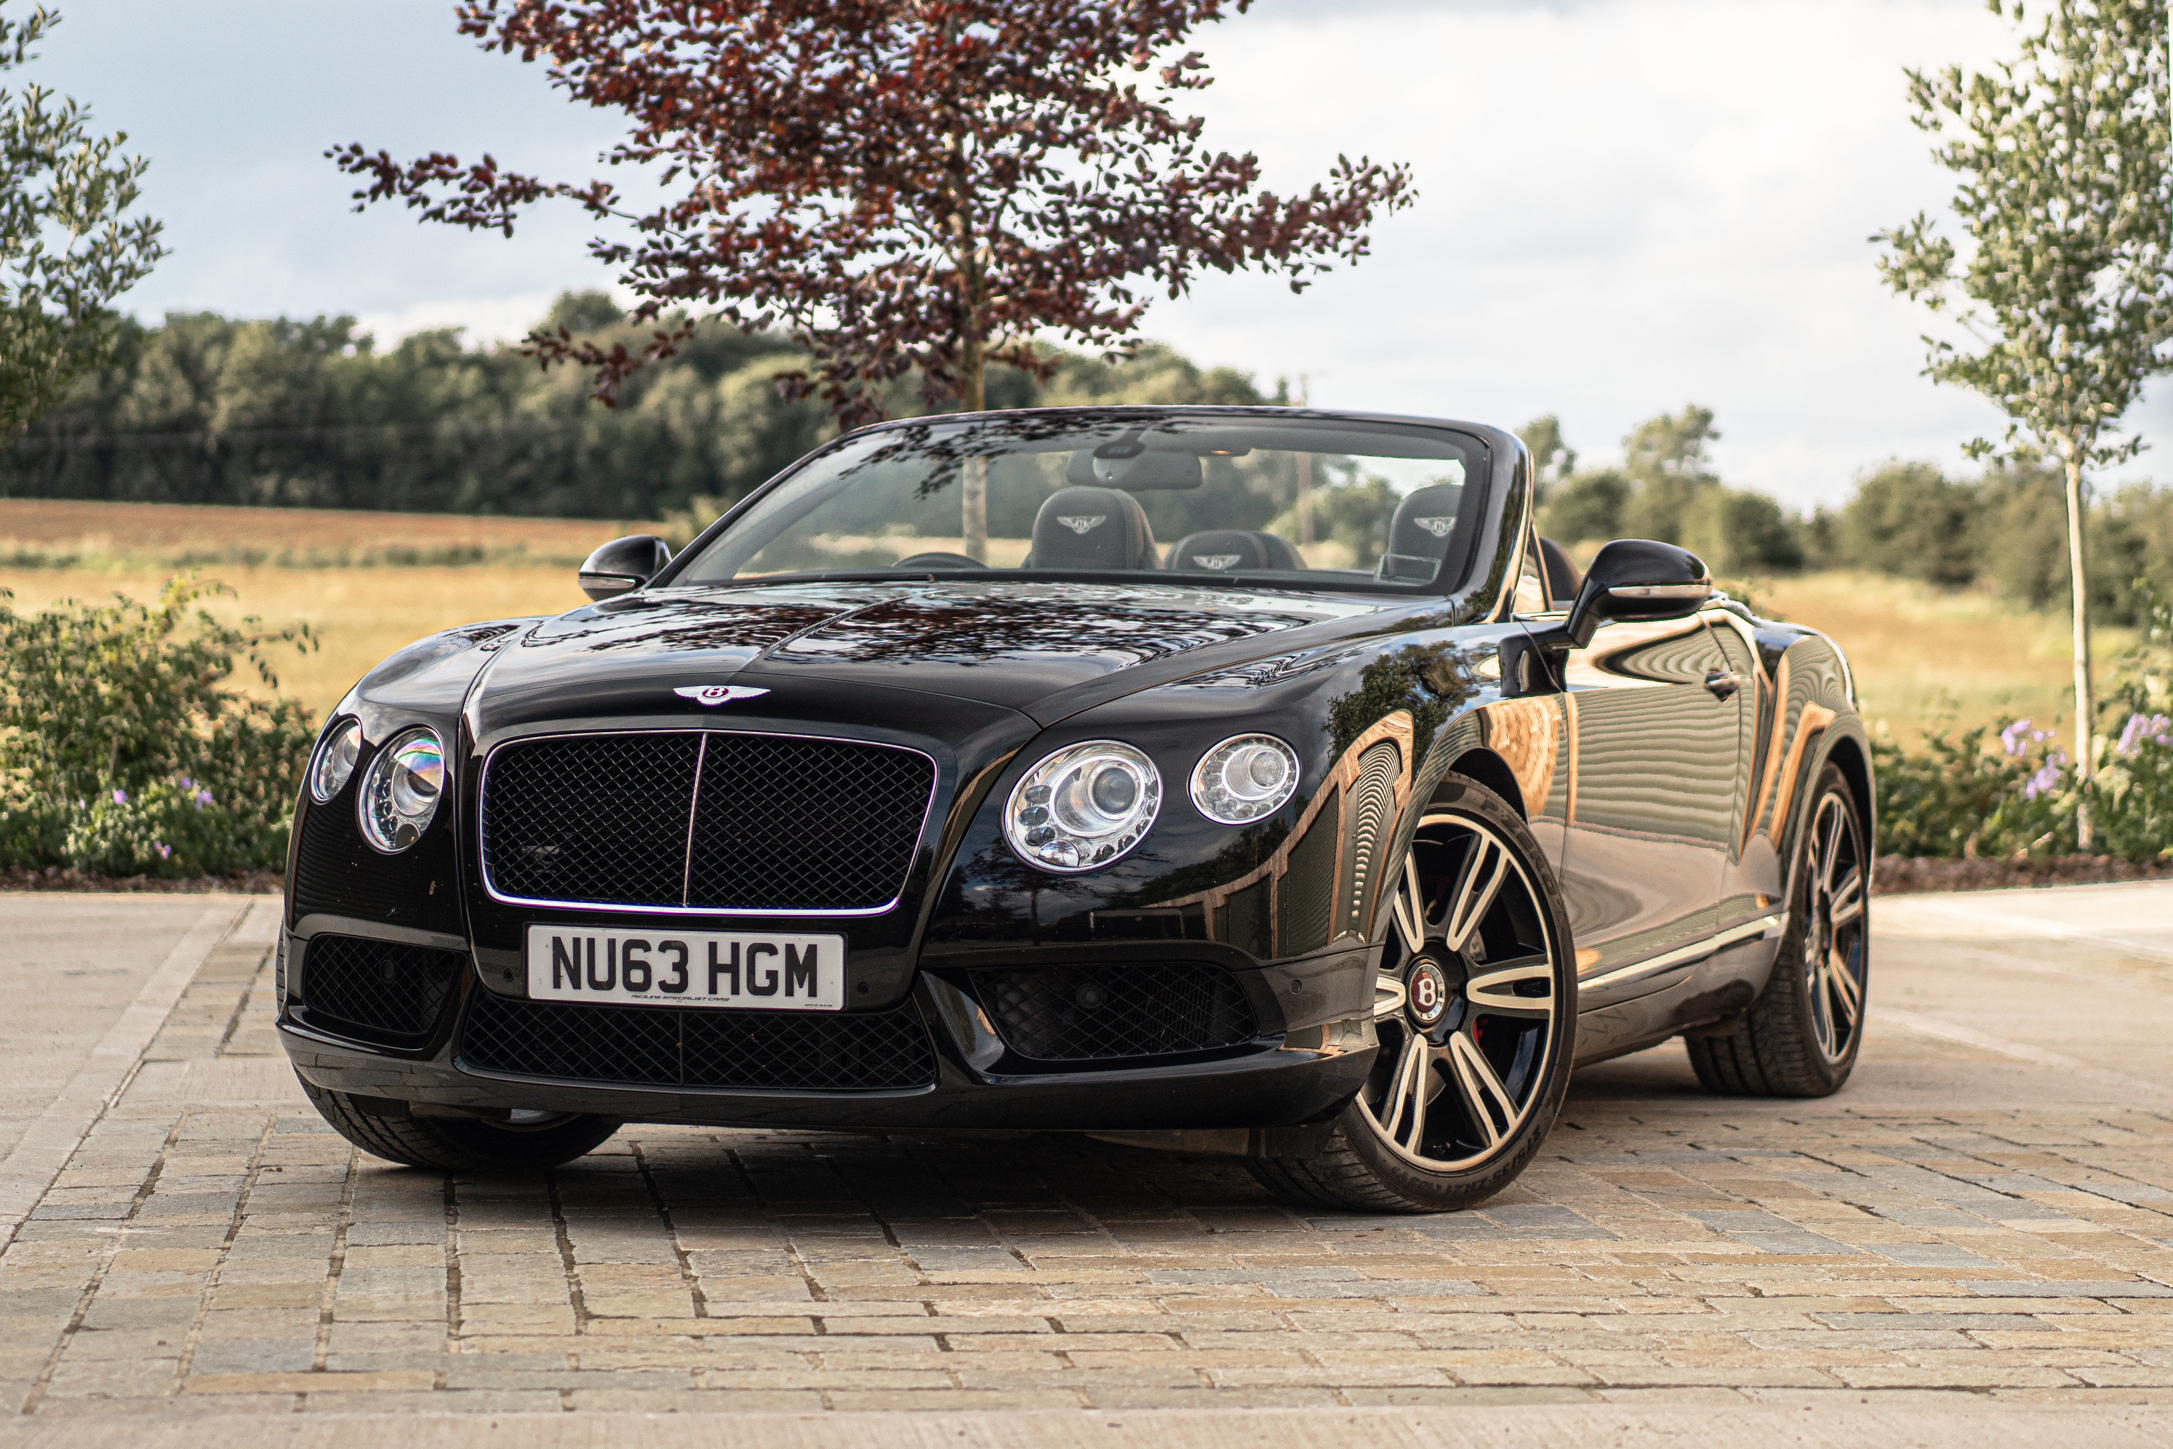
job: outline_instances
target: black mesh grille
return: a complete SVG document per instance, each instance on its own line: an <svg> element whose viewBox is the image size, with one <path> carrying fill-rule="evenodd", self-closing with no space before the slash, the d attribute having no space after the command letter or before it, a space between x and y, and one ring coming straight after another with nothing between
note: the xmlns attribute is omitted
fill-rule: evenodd
<svg viewBox="0 0 2173 1449"><path fill-rule="evenodd" d="M301 971L301 1002L311 1021L344 1034L370 1040L422 1039L436 1028L467 958L459 953L346 936L320 935L306 942Z"/></svg>
<svg viewBox="0 0 2173 1449"><path fill-rule="evenodd" d="M679 731L522 740L497 751L486 782L484 857L494 887L503 895L527 899L720 909L838 910L879 908L902 890L929 802L934 766L912 751L849 742Z"/></svg>
<svg viewBox="0 0 2173 1449"><path fill-rule="evenodd" d="M1256 1018L1241 987L1229 973L1217 967L1188 963L1123 967L1048 967L974 972L975 990L1009 1048L1024 1057L1044 1062L1177 1055L1239 1046L1258 1037Z"/></svg>
<svg viewBox="0 0 2173 1449"><path fill-rule="evenodd" d="M753 736L711 735L703 766L687 904L760 909L863 909L881 906L901 891L929 801L933 767L925 755L840 742Z"/></svg>
<svg viewBox="0 0 2173 1449"><path fill-rule="evenodd" d="M479 992L469 1011L459 1054L463 1066L509 1074L648 1086L830 1091L865 1091L921 1087L936 1081L936 1064L919 1010L909 1002L888 1012L856 1015L745 1012L683 1008L626 1008L524 1001Z"/></svg>
<svg viewBox="0 0 2173 1449"><path fill-rule="evenodd" d="M484 853L487 867L498 892L515 897L623 904L680 904L683 895L689 808L703 736L696 732L571 737L516 742L497 751L490 763L486 786Z"/></svg>

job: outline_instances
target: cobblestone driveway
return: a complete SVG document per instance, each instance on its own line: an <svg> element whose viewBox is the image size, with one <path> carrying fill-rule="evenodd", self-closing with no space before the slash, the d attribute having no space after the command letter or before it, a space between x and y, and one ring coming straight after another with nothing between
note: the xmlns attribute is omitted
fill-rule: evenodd
<svg viewBox="0 0 2173 1449"><path fill-rule="evenodd" d="M1051 1136L955 1140L637 1127L541 1182L452 1178L393 1168L353 1152L301 1103L271 1036L266 948L227 944L206 958L118 1102L101 1116L0 1257L0 1378L8 1407L40 1416L126 1411L769 1409L1366 1405L1637 1398L1768 1400L1923 1389L2098 1403L2173 1400L2173 1123L2167 1105L2069 1106L2075 1074L1969 1043L1970 1031L1882 1027L1866 1049L1900 1080L1960 1080L1936 1107L1872 1090L1819 1103L1725 1102L1684 1091L1680 1058L1656 1053L1589 1073L1536 1166L1483 1213L1412 1219L1297 1214L1278 1206L1236 1165ZM1979 1084L2033 1072L2049 1105L1987 1108Z"/></svg>

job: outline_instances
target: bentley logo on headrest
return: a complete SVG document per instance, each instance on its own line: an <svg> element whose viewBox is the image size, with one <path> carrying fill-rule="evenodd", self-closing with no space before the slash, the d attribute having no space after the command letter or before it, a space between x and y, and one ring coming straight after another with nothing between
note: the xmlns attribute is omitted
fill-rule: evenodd
<svg viewBox="0 0 2173 1449"><path fill-rule="evenodd" d="M1413 518L1410 522L1437 538L1445 538L1454 527L1455 517L1441 517Z"/></svg>
<svg viewBox="0 0 2173 1449"><path fill-rule="evenodd" d="M1056 521L1081 536L1102 524L1108 515L1078 515L1076 516L1058 516Z"/></svg>
<svg viewBox="0 0 2173 1449"><path fill-rule="evenodd" d="M765 688L730 685L680 686L673 691L678 695L706 706L716 706L764 695L771 691Z"/></svg>
<svg viewBox="0 0 2173 1449"><path fill-rule="evenodd" d="M1239 554L1219 554L1215 555L1191 555L1192 562L1207 570L1223 570L1231 568L1240 562L1243 556Z"/></svg>

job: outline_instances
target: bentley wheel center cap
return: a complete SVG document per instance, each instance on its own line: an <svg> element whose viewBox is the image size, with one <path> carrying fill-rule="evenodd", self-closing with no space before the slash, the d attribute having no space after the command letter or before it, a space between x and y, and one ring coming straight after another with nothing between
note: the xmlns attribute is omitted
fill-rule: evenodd
<svg viewBox="0 0 2173 1449"><path fill-rule="evenodd" d="M1446 975L1438 964L1430 960L1421 960L1413 968L1407 980L1407 997L1410 1014L1421 1028L1430 1028L1440 1021L1448 1009L1450 996Z"/></svg>

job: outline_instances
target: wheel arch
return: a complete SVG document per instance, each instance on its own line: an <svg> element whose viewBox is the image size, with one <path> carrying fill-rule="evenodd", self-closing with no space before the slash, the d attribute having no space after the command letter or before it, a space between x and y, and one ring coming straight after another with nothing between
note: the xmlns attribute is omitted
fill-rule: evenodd
<svg viewBox="0 0 2173 1449"><path fill-rule="evenodd" d="M1499 796L1515 810L1520 819L1529 820L1529 813L1514 772L1500 755L1485 747L1473 747L1458 755L1448 767L1448 776L1459 776L1482 785Z"/></svg>

